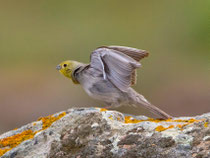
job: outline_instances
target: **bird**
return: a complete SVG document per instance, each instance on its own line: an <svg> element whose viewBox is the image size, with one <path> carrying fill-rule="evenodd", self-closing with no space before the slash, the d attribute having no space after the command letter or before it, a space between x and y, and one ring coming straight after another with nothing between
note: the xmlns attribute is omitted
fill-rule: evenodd
<svg viewBox="0 0 210 158"><path fill-rule="evenodd" d="M103 101L107 109L112 108L116 108L122 105L142 106L148 110L152 113L158 116L162 119L169 119L173 117L156 106L150 103L145 97L134 90L132 86L136 84L137 78L137 74L136 69L141 67L140 60L148 56L149 52L145 50L124 46L102 46L97 48L91 53L90 58L90 62L91 63L87 64L72 60L67 60L62 62L56 66L57 70L66 77L72 80L74 84L80 84L88 95L93 98L98 100Z"/></svg>

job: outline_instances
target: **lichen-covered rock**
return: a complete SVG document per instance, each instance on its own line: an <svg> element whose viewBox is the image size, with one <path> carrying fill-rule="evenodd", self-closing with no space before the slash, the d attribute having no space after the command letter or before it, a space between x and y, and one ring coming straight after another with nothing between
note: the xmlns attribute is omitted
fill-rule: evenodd
<svg viewBox="0 0 210 158"><path fill-rule="evenodd" d="M104 109L94 108L78 108L76 109L70 109L65 112L61 112L47 117L41 118L37 121L33 122L18 129L6 133L0 136L0 154L1 158L84 158L119 158L117 157L126 158L166 158L170 157L189 158L193 157L200 158L210 158L210 129L209 125L210 117L210 113L194 117L183 117L166 120L157 120L145 117L146 116L128 116L115 111L108 111Z"/></svg>

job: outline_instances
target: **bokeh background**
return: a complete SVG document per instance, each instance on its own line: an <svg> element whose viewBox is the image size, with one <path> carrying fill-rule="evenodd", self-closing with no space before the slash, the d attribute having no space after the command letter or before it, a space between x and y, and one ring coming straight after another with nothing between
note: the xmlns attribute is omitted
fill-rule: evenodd
<svg viewBox="0 0 210 158"><path fill-rule="evenodd" d="M196 115L210 111L210 1L205 0L201 1L183 0L170 1L166 0L134 0L130 1L114 0L90 0L86 1L70 0L38 0L34 1L22 0L15 1L9 0L0 0L0 133L20 126L35 120L40 116L44 116L73 107L96 106L101 107L103 104L88 97L81 87L77 85L73 85L69 79L65 78L58 73L55 68L57 64L64 60L72 59L84 62L89 62L89 54L97 47L103 45L122 45L140 48L150 51L150 56L142 61L143 67L138 70L138 83L134 88L139 92L145 95L147 99L172 115L177 116L187 116ZM141 108L136 109L131 107L122 107L115 110L126 113L135 114L143 114L153 116Z"/></svg>

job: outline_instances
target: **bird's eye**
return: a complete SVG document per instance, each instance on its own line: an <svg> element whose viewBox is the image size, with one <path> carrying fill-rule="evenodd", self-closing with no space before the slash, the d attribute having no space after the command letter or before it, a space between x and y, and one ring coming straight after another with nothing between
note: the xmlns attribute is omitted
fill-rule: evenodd
<svg viewBox="0 0 210 158"><path fill-rule="evenodd" d="M63 67L67 67L67 64L64 64Z"/></svg>

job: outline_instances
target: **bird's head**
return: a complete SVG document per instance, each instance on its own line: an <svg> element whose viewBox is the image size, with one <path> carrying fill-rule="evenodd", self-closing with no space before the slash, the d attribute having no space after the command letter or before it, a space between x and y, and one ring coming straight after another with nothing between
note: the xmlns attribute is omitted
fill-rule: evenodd
<svg viewBox="0 0 210 158"><path fill-rule="evenodd" d="M82 64L76 61L68 60L66 61L64 61L57 65L56 68L58 71L59 69L59 72L65 76L70 79L72 79L72 75L73 71L81 65Z"/></svg>

